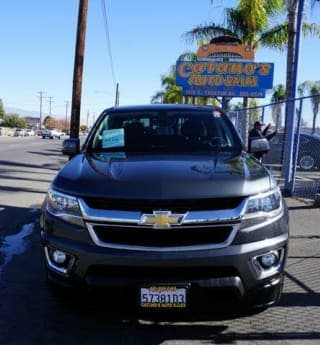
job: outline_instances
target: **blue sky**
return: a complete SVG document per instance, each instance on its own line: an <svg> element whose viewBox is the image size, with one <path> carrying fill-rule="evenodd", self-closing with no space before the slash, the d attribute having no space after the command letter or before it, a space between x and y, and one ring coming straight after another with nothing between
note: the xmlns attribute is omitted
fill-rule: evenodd
<svg viewBox="0 0 320 345"><path fill-rule="evenodd" d="M79 0L2 0L0 15L0 96L6 108L11 107L34 111L35 115L39 115L39 104L38 91L44 91L44 96L53 98L52 109L53 116L64 118L65 110L65 100L71 102L74 54ZM137 0L107 0L109 31L112 51L115 80L120 86L120 104L133 104L150 103L151 96L161 89L160 76L169 72L170 67L181 53L187 50L196 50L195 45L189 43L183 38L183 34L197 25L213 20L222 24L224 19L223 11L224 7L230 7L236 2L231 0L216 0L212 6L209 0L165 0L159 1ZM89 0L81 115L82 123L86 123L86 113L90 112L89 124L102 110L113 105L115 94L115 85L111 70L100 0ZM298 82L306 80L320 80L320 69L318 64L320 53L320 40L302 38ZM285 82L286 54L262 49L256 54L256 62L275 62L274 85ZM315 8L312 20L320 23L320 8ZM45 116L49 111L48 98L44 98L43 109ZM267 102L261 98L260 104Z"/></svg>

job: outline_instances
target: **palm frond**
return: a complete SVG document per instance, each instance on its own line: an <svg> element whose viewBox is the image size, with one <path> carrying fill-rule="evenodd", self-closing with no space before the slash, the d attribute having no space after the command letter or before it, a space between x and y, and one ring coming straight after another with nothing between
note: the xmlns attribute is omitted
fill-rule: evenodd
<svg viewBox="0 0 320 345"><path fill-rule="evenodd" d="M190 51L187 51L183 53L178 57L179 62L180 61L195 61L197 60L197 56L194 52Z"/></svg>
<svg viewBox="0 0 320 345"><path fill-rule="evenodd" d="M242 15L243 23L249 31L263 31L267 27L268 23L268 14L265 7L265 0L240 0L239 5L237 9Z"/></svg>
<svg viewBox="0 0 320 345"><path fill-rule="evenodd" d="M285 1L281 0L265 0L264 2L264 6L268 16L274 16L280 13L284 13L286 9L286 5Z"/></svg>
<svg viewBox="0 0 320 345"><path fill-rule="evenodd" d="M162 103L163 99L165 93L162 91L157 92L155 95L154 94L151 98L151 103L153 104L158 103Z"/></svg>
<svg viewBox="0 0 320 345"><path fill-rule="evenodd" d="M304 36L320 37L320 25L316 23L313 23L303 22L302 27L302 31Z"/></svg>
<svg viewBox="0 0 320 345"><path fill-rule="evenodd" d="M200 25L189 31L184 34L184 35L187 40L192 42L202 40L209 40L212 38L224 35L228 35L235 36L235 33L230 30L223 27L215 24L216 23L212 23L210 24L206 24Z"/></svg>
<svg viewBox="0 0 320 345"><path fill-rule="evenodd" d="M281 51L285 50L288 42L288 23L286 22L282 24L280 24L262 33L261 34L258 41L258 44L260 44L264 47L274 49Z"/></svg>

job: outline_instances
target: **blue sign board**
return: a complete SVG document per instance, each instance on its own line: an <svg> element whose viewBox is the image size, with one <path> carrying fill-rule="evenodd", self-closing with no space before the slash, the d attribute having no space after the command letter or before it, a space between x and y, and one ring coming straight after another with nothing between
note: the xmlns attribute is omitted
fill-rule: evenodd
<svg viewBox="0 0 320 345"><path fill-rule="evenodd" d="M273 77L274 63L242 62L229 62L199 61L195 62L189 61L177 61L176 84L183 87L183 95L192 96L206 96L211 97L216 96L239 97L249 97L260 98L265 97L265 90L273 88Z"/></svg>

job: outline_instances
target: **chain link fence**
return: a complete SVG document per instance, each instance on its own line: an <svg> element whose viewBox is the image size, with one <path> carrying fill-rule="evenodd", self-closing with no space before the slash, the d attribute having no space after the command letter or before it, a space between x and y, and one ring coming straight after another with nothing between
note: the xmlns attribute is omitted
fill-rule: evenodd
<svg viewBox="0 0 320 345"><path fill-rule="evenodd" d="M314 200L319 197L320 189L320 118L318 118L318 114L320 106L320 95L298 98L292 101L285 101L273 103L267 105L244 109L234 110L228 112L230 118L235 125L243 139L247 141L247 135L244 135L244 130L245 118L249 123L249 130L252 128L255 121L263 122L265 125L270 124L270 132L277 131L277 133L270 141L270 150L262 159L263 164L270 169L282 188L284 188L286 182L286 169L290 170L290 178L291 192L295 196ZM294 134L291 142L288 146L288 138L290 138L286 129L285 113L287 105L294 105ZM292 165L291 169L285 164L288 160L289 153L290 154Z"/></svg>

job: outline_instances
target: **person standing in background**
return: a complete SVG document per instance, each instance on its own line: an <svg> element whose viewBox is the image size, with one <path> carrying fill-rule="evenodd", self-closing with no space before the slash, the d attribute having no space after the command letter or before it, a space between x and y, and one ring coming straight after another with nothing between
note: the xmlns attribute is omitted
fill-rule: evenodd
<svg viewBox="0 0 320 345"><path fill-rule="evenodd" d="M249 131L249 151L250 149L252 140L257 139L265 138L268 140L269 140L274 137L277 133L277 129L273 132L268 134L268 132L271 126L271 124L268 124L262 131L262 127L264 124L259 121L257 121L254 123L254 127ZM257 152L252 154L258 159L261 160L263 156L264 153L262 152Z"/></svg>

